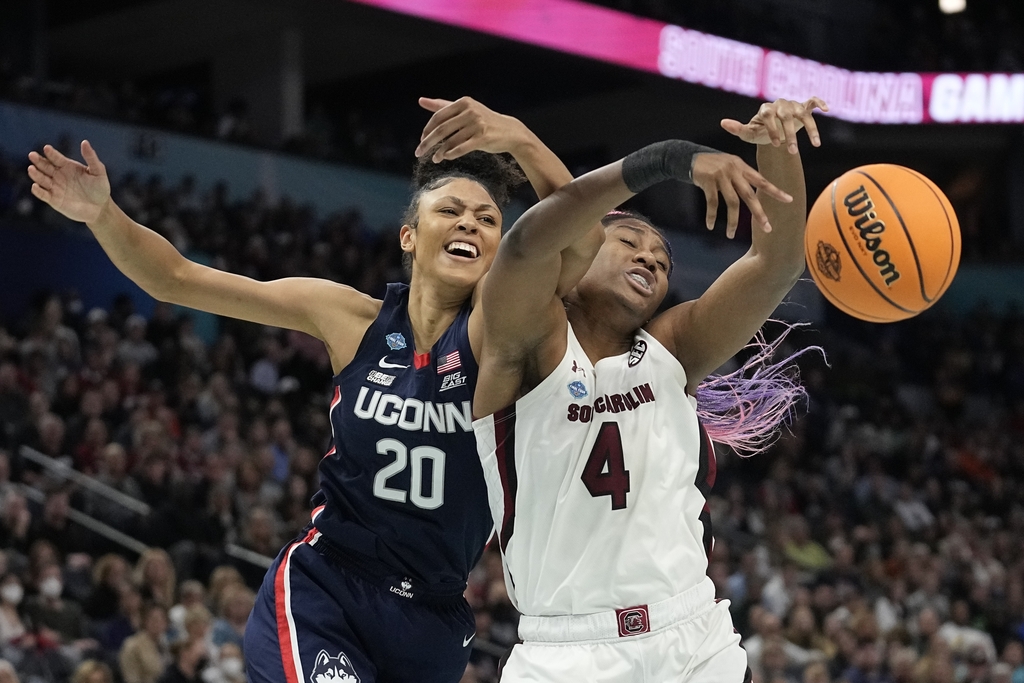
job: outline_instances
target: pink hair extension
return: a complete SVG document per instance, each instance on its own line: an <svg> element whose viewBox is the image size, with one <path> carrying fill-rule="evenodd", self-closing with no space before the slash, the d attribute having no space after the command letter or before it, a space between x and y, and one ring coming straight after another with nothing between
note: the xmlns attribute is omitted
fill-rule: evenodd
<svg viewBox="0 0 1024 683"><path fill-rule="evenodd" d="M808 352L815 351L825 354L821 347L813 346L801 349L779 362L771 362L772 357L793 329L808 325L804 323L791 324L771 319L785 327L775 342L767 342L761 329L744 349L754 349L754 353L739 369L725 375L712 375L699 384L696 393L698 418L706 429L711 440L730 447L742 457L749 457L766 451L778 439L782 424L792 424L797 402L807 398L806 389L800 384L799 367L792 361Z"/></svg>

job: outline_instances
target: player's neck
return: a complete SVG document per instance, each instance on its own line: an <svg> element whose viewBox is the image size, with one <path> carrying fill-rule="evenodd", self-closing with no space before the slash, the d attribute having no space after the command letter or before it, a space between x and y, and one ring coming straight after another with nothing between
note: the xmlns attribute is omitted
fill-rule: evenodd
<svg viewBox="0 0 1024 683"><path fill-rule="evenodd" d="M414 274L409 293L408 313L415 340L415 351L422 353L427 353L455 319L466 300L471 293L444 283L431 282L418 278Z"/></svg>
<svg viewBox="0 0 1024 683"><path fill-rule="evenodd" d="M586 353L591 362L595 363L604 358L620 355L629 351L633 343L633 339L638 327L632 319L626 319L611 307L587 306L567 303L566 314L574 334Z"/></svg>

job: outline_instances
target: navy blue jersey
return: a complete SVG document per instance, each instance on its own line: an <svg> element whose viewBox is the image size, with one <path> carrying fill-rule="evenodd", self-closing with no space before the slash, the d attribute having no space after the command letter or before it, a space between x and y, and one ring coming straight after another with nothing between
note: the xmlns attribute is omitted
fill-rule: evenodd
<svg viewBox="0 0 1024 683"><path fill-rule="evenodd" d="M313 503L324 508L315 516L315 528L335 547L431 586L446 587L463 583L480 556L493 528L483 476L472 428L471 402L478 372L468 336L469 301L430 351L429 361L421 354L418 367L408 309L408 285L390 283L379 314L366 333L353 360L336 378L330 417L334 436L333 446L320 464L321 489Z"/></svg>

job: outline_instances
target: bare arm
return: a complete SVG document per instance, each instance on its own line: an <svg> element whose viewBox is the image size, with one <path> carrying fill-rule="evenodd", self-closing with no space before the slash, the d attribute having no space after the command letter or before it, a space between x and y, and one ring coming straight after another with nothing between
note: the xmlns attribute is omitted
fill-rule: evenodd
<svg viewBox="0 0 1024 683"><path fill-rule="evenodd" d="M354 351L365 327L376 314L380 303L348 287L325 280L306 278L289 278L268 282L261 282L198 264L186 259L163 237L129 218L111 199L109 182L103 164L86 140L81 148L87 166L66 158L50 145L44 148L45 156L31 152L29 174L33 181L32 193L68 218L85 222L115 265L130 279L156 299L242 320L302 331L326 342L334 362L346 364L345 354L348 346Z"/></svg>
<svg viewBox="0 0 1024 683"><path fill-rule="evenodd" d="M573 176L561 161L527 126L513 117L496 113L468 96L453 101L420 97L420 106L434 113L425 127L416 151L417 157L433 149L434 162L458 157L471 151L479 150L494 153L509 152L523 170L539 199L544 199L573 180ZM570 291L585 273L603 241L603 230L597 222L591 230L563 249L558 290L561 295Z"/></svg>
<svg viewBox="0 0 1024 683"><path fill-rule="evenodd" d="M752 121L745 126L734 121L723 122L723 127L745 140L757 144L757 167L765 178L792 196L792 203L781 203L765 193L760 192L762 206L772 227L771 231L752 230L752 245L748 252L729 267L699 299L678 305L652 321L648 330L673 351L687 372L687 391L692 394L703 379L742 348L780 303L805 270L803 239L806 218L806 194L802 164L795 137L800 127L806 126L813 143L819 144L811 112L824 103L814 98L803 104L782 100L762 107Z"/></svg>

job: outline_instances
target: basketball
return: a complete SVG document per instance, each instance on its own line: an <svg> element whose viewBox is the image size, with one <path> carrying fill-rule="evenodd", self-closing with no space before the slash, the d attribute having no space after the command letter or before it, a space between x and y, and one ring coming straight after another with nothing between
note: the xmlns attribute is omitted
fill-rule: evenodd
<svg viewBox="0 0 1024 683"><path fill-rule="evenodd" d="M962 247L958 220L947 198L933 182L915 170L892 164L873 164L852 169L831 183L820 195L809 213L805 236L805 255L813 278L819 289L830 302L849 315L869 322L892 322L912 317L933 305L948 288L957 271Z"/></svg>

